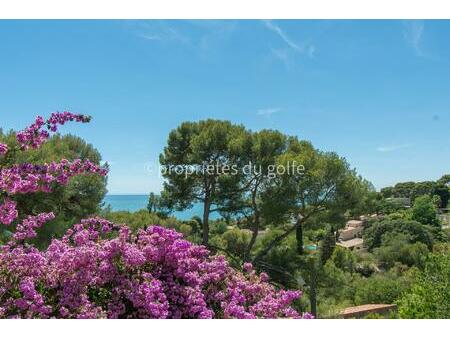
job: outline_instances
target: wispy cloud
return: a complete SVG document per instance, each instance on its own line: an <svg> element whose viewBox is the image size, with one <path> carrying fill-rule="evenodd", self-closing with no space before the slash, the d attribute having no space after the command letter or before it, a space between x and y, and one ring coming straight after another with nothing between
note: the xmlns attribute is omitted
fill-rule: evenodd
<svg viewBox="0 0 450 338"><path fill-rule="evenodd" d="M422 48L422 39L424 32L425 26L424 21L420 20L410 20L404 21L403 32L404 36L406 40L411 46L414 50L417 56L423 57L425 55Z"/></svg>
<svg viewBox="0 0 450 338"><path fill-rule="evenodd" d="M184 45L193 51L203 56L216 49L220 49L224 40L228 39L234 32L238 25L238 21L224 20L183 20L174 25L172 22L163 20L151 20L149 21L138 21L134 28L138 37L157 43L178 43Z"/></svg>
<svg viewBox="0 0 450 338"><path fill-rule="evenodd" d="M140 34L139 36L142 38L149 40L162 40L162 37L160 35L154 34Z"/></svg>
<svg viewBox="0 0 450 338"><path fill-rule="evenodd" d="M413 145L410 143L405 143L403 144L392 145L386 146L381 146L375 149L378 151L381 152L391 152L402 149L411 147Z"/></svg>
<svg viewBox="0 0 450 338"><path fill-rule="evenodd" d="M304 43L299 43L295 41L278 25L274 21L268 20L262 20L265 27L270 31L274 33L283 41L287 48L275 49L271 49L272 56L277 59L284 63L287 68L291 68L290 67L292 63L290 60L295 53L305 55L310 58L314 58L316 50L316 48L313 44L302 42Z"/></svg>
<svg viewBox="0 0 450 338"><path fill-rule="evenodd" d="M269 117L273 114L281 111L281 108L277 108L279 107L275 108L268 108L258 109L257 114L257 115Z"/></svg>
<svg viewBox="0 0 450 338"><path fill-rule="evenodd" d="M149 41L158 42L169 41L182 43L187 45L191 44L190 38L186 36L166 22L164 21L157 20L153 21L133 21L131 22L133 29L138 37L142 38Z"/></svg>
<svg viewBox="0 0 450 338"><path fill-rule="evenodd" d="M299 52L303 52L303 48L292 40L289 37L281 28L270 20L263 20L264 23L266 27L270 30L274 32L290 47L295 50Z"/></svg>

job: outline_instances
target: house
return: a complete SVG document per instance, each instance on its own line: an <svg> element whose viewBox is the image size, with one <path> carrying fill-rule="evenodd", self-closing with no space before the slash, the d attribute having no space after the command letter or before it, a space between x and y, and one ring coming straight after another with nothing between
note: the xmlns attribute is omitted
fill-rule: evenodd
<svg viewBox="0 0 450 338"><path fill-rule="evenodd" d="M350 250L360 251L365 250L363 238L354 238L353 239L345 240L341 240L335 243L339 246Z"/></svg>
<svg viewBox="0 0 450 338"><path fill-rule="evenodd" d="M360 237L362 237L362 235L364 227L364 221L362 220L351 220L346 223L346 228L340 231L339 234L339 240L344 241Z"/></svg>
<svg viewBox="0 0 450 338"><path fill-rule="evenodd" d="M364 227L368 221L368 217L362 216L358 219L356 219L347 221L345 229L339 231L338 236L338 240L336 245L352 250L360 251L365 250L364 243L362 238Z"/></svg>

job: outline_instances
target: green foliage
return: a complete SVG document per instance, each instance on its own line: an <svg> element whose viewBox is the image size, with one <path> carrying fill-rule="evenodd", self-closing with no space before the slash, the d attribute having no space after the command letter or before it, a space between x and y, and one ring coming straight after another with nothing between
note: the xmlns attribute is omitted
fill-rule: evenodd
<svg viewBox="0 0 450 338"><path fill-rule="evenodd" d="M353 273L355 269L357 261L356 254L352 251L338 246L335 249L332 256L331 255L331 260L335 266L345 272Z"/></svg>
<svg viewBox="0 0 450 338"><path fill-rule="evenodd" d="M375 273L380 271L377 260L376 259L371 253L367 252L363 253L359 253L356 257L357 262L354 271L364 277L369 277L373 275Z"/></svg>
<svg viewBox="0 0 450 338"><path fill-rule="evenodd" d="M396 311L389 311L389 312L385 314L384 312L383 314L377 313L370 313L362 319L397 319L398 317Z"/></svg>
<svg viewBox="0 0 450 338"><path fill-rule="evenodd" d="M291 235L286 238L283 242L273 248L263 259L256 264L258 268L268 273L273 281L282 285L297 288L299 280L297 275L299 267L302 265L302 261L296 252L296 241L295 236ZM255 251L261 250L259 249L265 247L274 239L284 232L282 229L272 229L267 231L265 235L256 243ZM303 276L301 277L305 278L307 277Z"/></svg>
<svg viewBox="0 0 450 338"><path fill-rule="evenodd" d="M332 257L336 244L336 237L332 227L329 227L328 231L322 241L320 249L320 257L322 264L324 264Z"/></svg>
<svg viewBox="0 0 450 338"><path fill-rule="evenodd" d="M191 207L195 203L199 202L203 204L204 210L202 223L203 231L203 244L207 245L209 234L209 216L213 208L219 207L228 212L233 206L225 206L232 203L235 196L240 178L239 172L235 175L230 175L233 164L240 164L242 154L245 154L246 145L248 141L248 134L243 126L237 126L228 121L210 120L195 122L185 122L170 132L167 145L160 157L160 163L164 167L163 174L165 181L162 196L169 207L181 210Z"/></svg>
<svg viewBox="0 0 450 338"><path fill-rule="evenodd" d="M355 288L354 301L356 305L371 304L393 304L410 286L411 280L406 276L398 275L392 272L376 274L369 278L360 278L354 285Z"/></svg>
<svg viewBox="0 0 450 338"><path fill-rule="evenodd" d="M332 260L330 260L324 265L320 271L319 276L319 284L321 292L319 300L326 298L333 298L340 301L351 298L354 291L352 288L354 277L349 273L343 270L336 266Z"/></svg>
<svg viewBox="0 0 450 338"><path fill-rule="evenodd" d="M225 233L228 229L228 226L226 222L222 220L217 220L211 223L211 234L214 235L221 235Z"/></svg>
<svg viewBox="0 0 450 338"><path fill-rule="evenodd" d="M418 319L425 318L431 319L436 318L450 318L450 252L448 249L444 252L430 254L427 260L424 270L418 274L410 291L404 294L399 301L399 316L402 318L414 318Z"/></svg>
<svg viewBox="0 0 450 338"><path fill-rule="evenodd" d="M408 240L410 243L419 242L424 243L429 248L431 248L433 243L433 238L430 228L414 220L400 219L390 219L388 218L384 220L375 222L370 226L364 230L363 238L365 243L369 250L372 250L382 245L383 236L393 236L396 234L404 234L408 236Z"/></svg>
<svg viewBox="0 0 450 338"><path fill-rule="evenodd" d="M349 210L362 209L363 196L373 189L368 182L361 179L349 166L346 160L331 152L322 152L315 149L310 143L303 141L300 142L291 140L291 145L287 152L280 157L279 164L287 165L294 163L300 164L304 166L304 171L290 175L284 175L285 182L288 194L285 198L291 198L292 206L294 213L302 213L305 217L313 212L324 211L338 211L343 213Z"/></svg>
<svg viewBox="0 0 450 338"><path fill-rule="evenodd" d="M435 202L432 197L427 195L423 195L415 199L414 204L412 208L412 219L417 221L423 224L427 224L435 226L441 226L437 217L437 210L435 204Z"/></svg>
<svg viewBox="0 0 450 338"><path fill-rule="evenodd" d="M213 211L218 211L224 216L236 215L243 216L242 226L252 230L252 237L248 246L246 256L250 255L256 240L258 230L270 224L282 225L292 218L304 220L296 227L297 249L299 253L303 250L302 226L307 220L320 218L324 222L328 219L335 224L344 221L344 213L358 214L372 209L375 195L373 187L352 170L346 160L331 152L322 152L316 149L308 142L299 140L295 137L289 137L277 131L267 130L252 132L239 125L235 125L228 121L206 120L197 122L184 122L169 134L168 143L159 159L164 168L163 175L166 180L162 196L169 206L179 210L188 208L194 203L201 202L204 208L202 223L203 243L207 245L210 233L209 223L209 214ZM255 260L259 260L281 241L275 237L275 243L271 243L258 254ZM292 232L292 228L281 234L283 239ZM243 170L250 162L252 165L251 170ZM194 167L203 169L186 172ZM213 166L212 172L203 168ZM276 170L282 168L281 173ZM151 203L152 209L155 203Z"/></svg>
<svg viewBox="0 0 450 338"><path fill-rule="evenodd" d="M402 197L411 198L412 196L412 192L414 189L416 183L414 182L401 182L403 183L398 183L393 187L388 187L381 189L381 193L385 198L394 197Z"/></svg>
<svg viewBox="0 0 450 338"><path fill-rule="evenodd" d="M443 230L443 234L445 237L445 242L450 242L450 228L447 228Z"/></svg>
<svg viewBox="0 0 450 338"><path fill-rule="evenodd" d="M243 189L238 193L234 203L235 212L245 215L245 227L251 229L252 235L247 247L245 255L246 260L250 259L251 252L256 242L258 231L266 226L271 222L280 223L286 220L287 215L279 212L284 210L283 208L286 200L282 198L273 198L273 188L279 184L278 175L276 171L276 165L278 157L286 151L288 137L279 132L272 130L263 130L256 132L249 132L250 137L248 146L240 150L244 152L240 156L252 166L251 170L243 170L240 185Z"/></svg>
<svg viewBox="0 0 450 338"><path fill-rule="evenodd" d="M398 262L410 267L413 266L422 267L424 263L424 259L427 255L429 251L426 245L420 242L415 242L411 243L411 239L409 235L403 233L391 234L390 233L383 235L382 245L374 250L375 255L379 262L379 264L382 268L387 269L391 268Z"/></svg>
<svg viewBox="0 0 450 338"><path fill-rule="evenodd" d="M413 182L408 182L398 183L393 187L388 187L381 189L381 195L385 198L390 198L394 197L401 198L407 198L414 202L417 197L425 195L432 196L436 195L439 196L440 200L438 207L443 208L447 206L450 196L449 183L449 179L450 175L443 175L439 180L435 181Z"/></svg>
<svg viewBox="0 0 450 338"><path fill-rule="evenodd" d="M163 218L167 217L170 213L170 208L167 203L161 196L157 195L152 192L153 193L150 193L148 202L147 209L150 213L156 213L159 217Z"/></svg>
<svg viewBox="0 0 450 338"><path fill-rule="evenodd" d="M229 230L224 232L221 236L215 237L212 240L213 244L217 245L219 247L223 248L227 253L232 255L235 257L244 258L245 252L251 237L250 231L236 228Z"/></svg>
<svg viewBox="0 0 450 338"><path fill-rule="evenodd" d="M279 214L290 215L295 221L295 226L293 226L269 244L267 248L258 254L255 260L261 258L291 232L295 231L297 252L303 255L303 228L314 222L317 218L324 222L334 223L347 212L353 210L360 212L365 209L363 205L365 200L364 195L370 192L373 187L356 174L350 167L346 160L331 152L322 152L315 149L309 142L299 141L295 138L291 138L287 151L279 157L277 164L286 167L295 165L304 167L302 171L295 171L289 174L282 175L278 184L270 190L273 198L283 199L284 203L278 210Z"/></svg>
<svg viewBox="0 0 450 338"><path fill-rule="evenodd" d="M409 198L395 197L390 197L388 198L382 198L377 202L376 211L381 214L386 215L388 215L394 213L400 213L404 212L406 206L410 204L410 202Z"/></svg>
<svg viewBox="0 0 450 338"><path fill-rule="evenodd" d="M192 229L189 222L182 222L177 219L173 217L165 217L161 218L158 214L154 213L150 213L146 210L141 210L136 212L120 211L114 212L105 210L101 213L101 217L102 217L116 224L124 224L128 225L133 232L135 232L150 225L160 225L165 227L174 229L182 233L189 238L193 234Z"/></svg>

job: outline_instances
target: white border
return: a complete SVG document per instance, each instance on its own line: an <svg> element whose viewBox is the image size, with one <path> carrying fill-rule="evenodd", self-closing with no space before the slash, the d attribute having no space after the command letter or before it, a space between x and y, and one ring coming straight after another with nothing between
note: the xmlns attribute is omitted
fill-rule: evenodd
<svg viewBox="0 0 450 338"><path fill-rule="evenodd" d="M336 18L366 18L370 19L377 18L402 19L409 18L450 18L449 0L301 0L161 0L157 1L151 0L0 0L0 18L25 18L30 19L45 18L54 19L58 18L69 19L86 18L90 19L121 18L133 19L168 18L178 18L201 19L210 18L219 19L236 18L240 19L259 18L323 18L327 19Z"/></svg>
<svg viewBox="0 0 450 338"><path fill-rule="evenodd" d="M5 337L13 336L18 337L48 338L75 337L118 337L124 338L141 337L148 337L163 338L167 337L198 338L206 337L211 338L229 337L249 338L254 337L261 338L266 337L270 338L295 337L307 338L312 337L318 338L322 337L345 338L356 336L367 338L394 337L428 337L437 335L441 336L448 332L450 320L309 320L286 320L280 319L278 320L0 320L1 334Z"/></svg>

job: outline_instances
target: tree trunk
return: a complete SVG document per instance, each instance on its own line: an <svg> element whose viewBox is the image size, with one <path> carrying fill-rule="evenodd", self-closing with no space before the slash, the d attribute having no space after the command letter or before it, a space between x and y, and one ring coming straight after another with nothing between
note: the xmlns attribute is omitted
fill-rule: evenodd
<svg viewBox="0 0 450 338"><path fill-rule="evenodd" d="M310 303L311 313L316 319L317 315L317 275L316 266L315 264L311 264L311 273L310 277L311 281L310 286Z"/></svg>
<svg viewBox="0 0 450 338"><path fill-rule="evenodd" d="M252 194L252 206L254 213L252 228L252 236L250 241L246 249L246 251L244 255L244 261L247 261L250 256L251 251L256 241L259 229L260 219L259 210L257 206L256 199L256 197L257 187L256 187Z"/></svg>
<svg viewBox="0 0 450 338"><path fill-rule="evenodd" d="M202 230L202 244L206 246L208 246L209 238L209 221L210 207L210 203L209 198L205 198L204 205L203 215Z"/></svg>
<svg viewBox="0 0 450 338"><path fill-rule="evenodd" d="M303 240L303 223L300 217L299 217L296 222L296 234L297 248L297 252L299 255L303 255L304 251L303 246L304 245Z"/></svg>
<svg viewBox="0 0 450 338"><path fill-rule="evenodd" d="M248 245L246 249L246 251L244 257L244 261L248 261L249 257L250 257L251 251L256 241L257 236L258 234L258 230L254 228L252 234L252 236Z"/></svg>

